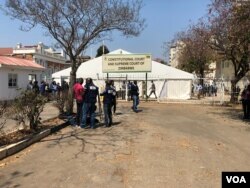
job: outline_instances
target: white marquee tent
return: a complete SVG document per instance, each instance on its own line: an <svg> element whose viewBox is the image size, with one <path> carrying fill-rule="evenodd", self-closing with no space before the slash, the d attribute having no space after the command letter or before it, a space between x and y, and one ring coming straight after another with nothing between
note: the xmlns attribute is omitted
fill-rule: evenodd
<svg viewBox="0 0 250 188"><path fill-rule="evenodd" d="M151 83L151 80L153 80L156 86L156 94L160 100L169 99L190 99L191 95L192 80L194 79L194 75L172 67L165 65L159 63L155 61L152 61L152 72L148 73L147 74L148 83L147 81L148 88L147 92L149 95ZM107 73L102 73L102 57L98 57L90 60L81 64L77 71L77 78L81 77L85 79L86 78L91 77L96 85L100 87L100 91L104 86L104 82L107 78ZM137 80L141 92L142 88L142 81L146 81L146 73L109 73L108 75L109 79L111 79L115 81L116 88L118 91L121 87L123 81L130 80ZM70 74L71 68L68 68L55 73L52 76L56 82L61 82L63 79L68 81ZM119 49L109 53L112 54L132 54L128 52L120 49Z"/></svg>

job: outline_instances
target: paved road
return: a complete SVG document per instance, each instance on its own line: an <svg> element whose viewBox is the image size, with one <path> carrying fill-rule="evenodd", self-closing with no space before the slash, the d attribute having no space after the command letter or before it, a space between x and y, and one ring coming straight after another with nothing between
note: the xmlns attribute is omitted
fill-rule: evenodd
<svg viewBox="0 0 250 188"><path fill-rule="evenodd" d="M130 109L130 104L122 103L118 104L118 115L114 117L116 125L110 128L100 127L94 130L88 129L79 129L68 127L19 153L0 162L0 187L42 187L65 187L69 188L80 187L110 187L117 188L121 187L146 188L163 188L167 187L172 188L212 188L221 187L221 171L250 171L250 141L250 124L240 120L239 111L228 108L222 108L197 105L158 104L151 102L141 104L142 112L135 114Z"/></svg>

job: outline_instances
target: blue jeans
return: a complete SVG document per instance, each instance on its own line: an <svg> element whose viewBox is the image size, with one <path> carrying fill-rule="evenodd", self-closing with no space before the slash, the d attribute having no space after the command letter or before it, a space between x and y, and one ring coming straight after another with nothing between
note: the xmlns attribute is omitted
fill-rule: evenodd
<svg viewBox="0 0 250 188"><path fill-rule="evenodd" d="M139 96L134 95L132 96L133 102L133 110L136 111L137 109L138 104L139 106Z"/></svg>
<svg viewBox="0 0 250 188"><path fill-rule="evenodd" d="M110 104L103 104L104 111L105 125L107 126L111 126L112 122L112 110L111 109L112 105Z"/></svg>
<svg viewBox="0 0 250 188"><path fill-rule="evenodd" d="M87 117L89 114L90 118L90 124L91 128L94 128L95 124L95 103L83 103L82 114L82 118L80 127L81 126L82 128L86 127L87 121Z"/></svg>

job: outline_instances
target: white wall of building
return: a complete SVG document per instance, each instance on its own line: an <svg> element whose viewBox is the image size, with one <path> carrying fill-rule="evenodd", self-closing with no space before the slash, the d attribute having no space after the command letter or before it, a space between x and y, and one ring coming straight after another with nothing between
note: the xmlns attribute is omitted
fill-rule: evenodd
<svg viewBox="0 0 250 188"><path fill-rule="evenodd" d="M5 68L1 67L0 70L0 88L1 86L0 93L0 101L7 100L12 100L17 96L19 95L22 90L25 90L29 81L29 74L31 74L36 75L36 79L40 85L40 79L42 71L29 70L21 69L17 69ZM8 86L8 77L10 73L13 74L17 74L17 87L14 87L12 88Z"/></svg>

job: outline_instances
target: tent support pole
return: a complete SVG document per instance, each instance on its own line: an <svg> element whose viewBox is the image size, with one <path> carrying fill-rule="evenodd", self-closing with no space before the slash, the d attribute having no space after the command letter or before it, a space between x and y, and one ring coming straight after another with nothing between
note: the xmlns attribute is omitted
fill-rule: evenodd
<svg viewBox="0 0 250 188"><path fill-rule="evenodd" d="M125 96L125 100L128 101L128 77L126 73L126 83L125 81L126 85Z"/></svg>
<svg viewBox="0 0 250 188"><path fill-rule="evenodd" d="M107 80L109 80L109 73L107 73Z"/></svg>
<svg viewBox="0 0 250 188"><path fill-rule="evenodd" d="M147 84L148 76L146 71L146 78L145 89L146 101L148 101L147 92ZM144 97L144 96L143 95L143 97Z"/></svg>

